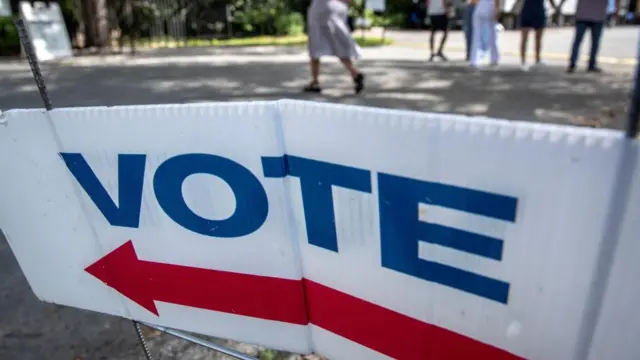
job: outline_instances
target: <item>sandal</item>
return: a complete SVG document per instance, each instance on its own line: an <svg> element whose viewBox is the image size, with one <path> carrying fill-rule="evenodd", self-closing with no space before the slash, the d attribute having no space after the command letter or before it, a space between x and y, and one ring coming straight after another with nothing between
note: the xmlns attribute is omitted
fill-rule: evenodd
<svg viewBox="0 0 640 360"><path fill-rule="evenodd" d="M364 81L364 75L361 73L360 73L354 78L355 90L356 95L360 93L365 88Z"/></svg>
<svg viewBox="0 0 640 360"><path fill-rule="evenodd" d="M322 89L317 82L311 82L311 83L304 87L303 90L304 92L311 93L321 93L322 91Z"/></svg>

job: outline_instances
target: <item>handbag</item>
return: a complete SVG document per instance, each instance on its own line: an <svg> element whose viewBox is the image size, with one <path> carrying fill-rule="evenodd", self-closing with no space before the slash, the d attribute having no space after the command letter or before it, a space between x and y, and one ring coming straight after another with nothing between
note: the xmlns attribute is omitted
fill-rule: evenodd
<svg viewBox="0 0 640 360"><path fill-rule="evenodd" d="M352 34L355 30L355 23L354 18L350 15L348 15L347 18L347 25L351 33L352 31Z"/></svg>

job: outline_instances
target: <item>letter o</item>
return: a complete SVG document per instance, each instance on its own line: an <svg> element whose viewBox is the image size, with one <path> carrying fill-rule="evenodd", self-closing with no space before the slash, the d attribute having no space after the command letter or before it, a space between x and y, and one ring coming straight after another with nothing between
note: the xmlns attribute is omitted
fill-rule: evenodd
<svg viewBox="0 0 640 360"><path fill-rule="evenodd" d="M161 208L176 223L189 230L202 235L227 238L244 236L253 232L260 228L265 221L268 213L268 201L266 193L259 180L245 167L227 158L209 154L185 154L173 157L163 162L156 171L153 182L155 194ZM186 178L194 174L210 174L218 177L227 183L232 190L236 200L236 208L234 212L229 218L222 220L213 220L204 218L194 213L187 205L182 195L182 185Z"/></svg>

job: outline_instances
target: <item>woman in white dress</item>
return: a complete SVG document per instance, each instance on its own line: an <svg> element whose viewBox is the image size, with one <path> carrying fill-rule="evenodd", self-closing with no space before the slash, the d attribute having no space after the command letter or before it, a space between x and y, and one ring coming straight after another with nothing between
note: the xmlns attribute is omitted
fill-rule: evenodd
<svg viewBox="0 0 640 360"><path fill-rule="evenodd" d="M307 92L321 92L321 88L318 80L320 63L320 56L337 56L350 73L353 80L356 94L360 93L364 88L364 77L353 64L352 60L360 57L360 49L355 41L347 24L348 12L348 4L353 0L313 0L308 10L308 43L312 80L303 90Z"/></svg>
<svg viewBox="0 0 640 360"><path fill-rule="evenodd" d="M500 0L478 0L473 13L472 25L473 27L473 38L471 46L471 54L470 63L475 68L479 67L480 61L480 50L484 29L488 28L488 45L490 52L491 65L496 66L499 61L499 51L496 36L496 25L498 22L498 18L500 11Z"/></svg>

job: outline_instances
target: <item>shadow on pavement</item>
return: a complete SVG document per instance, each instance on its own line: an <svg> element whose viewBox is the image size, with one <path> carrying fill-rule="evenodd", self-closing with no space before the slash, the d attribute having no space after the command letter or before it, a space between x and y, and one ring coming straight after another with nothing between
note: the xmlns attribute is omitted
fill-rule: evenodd
<svg viewBox="0 0 640 360"><path fill-rule="evenodd" d="M302 62L274 63L239 62L223 64L142 65L134 66L110 65L90 67L70 66L49 66L45 72L53 103L57 107L201 102L212 101L265 100L287 98L302 99L381 107L479 115L518 120L577 124L596 123L607 127L620 128L624 122L631 80L631 75L624 73L590 75L578 73L567 76L559 67L549 67L526 73L507 67L492 70L472 71L463 64L454 62L429 64L413 61L366 61L359 62L367 77L367 91L357 97L353 96L350 80L338 64L332 63L323 65L323 84L325 91L321 96L302 94L300 90L308 80L307 64ZM3 85L0 91L0 108L42 107L31 75L25 71L1 74Z"/></svg>

